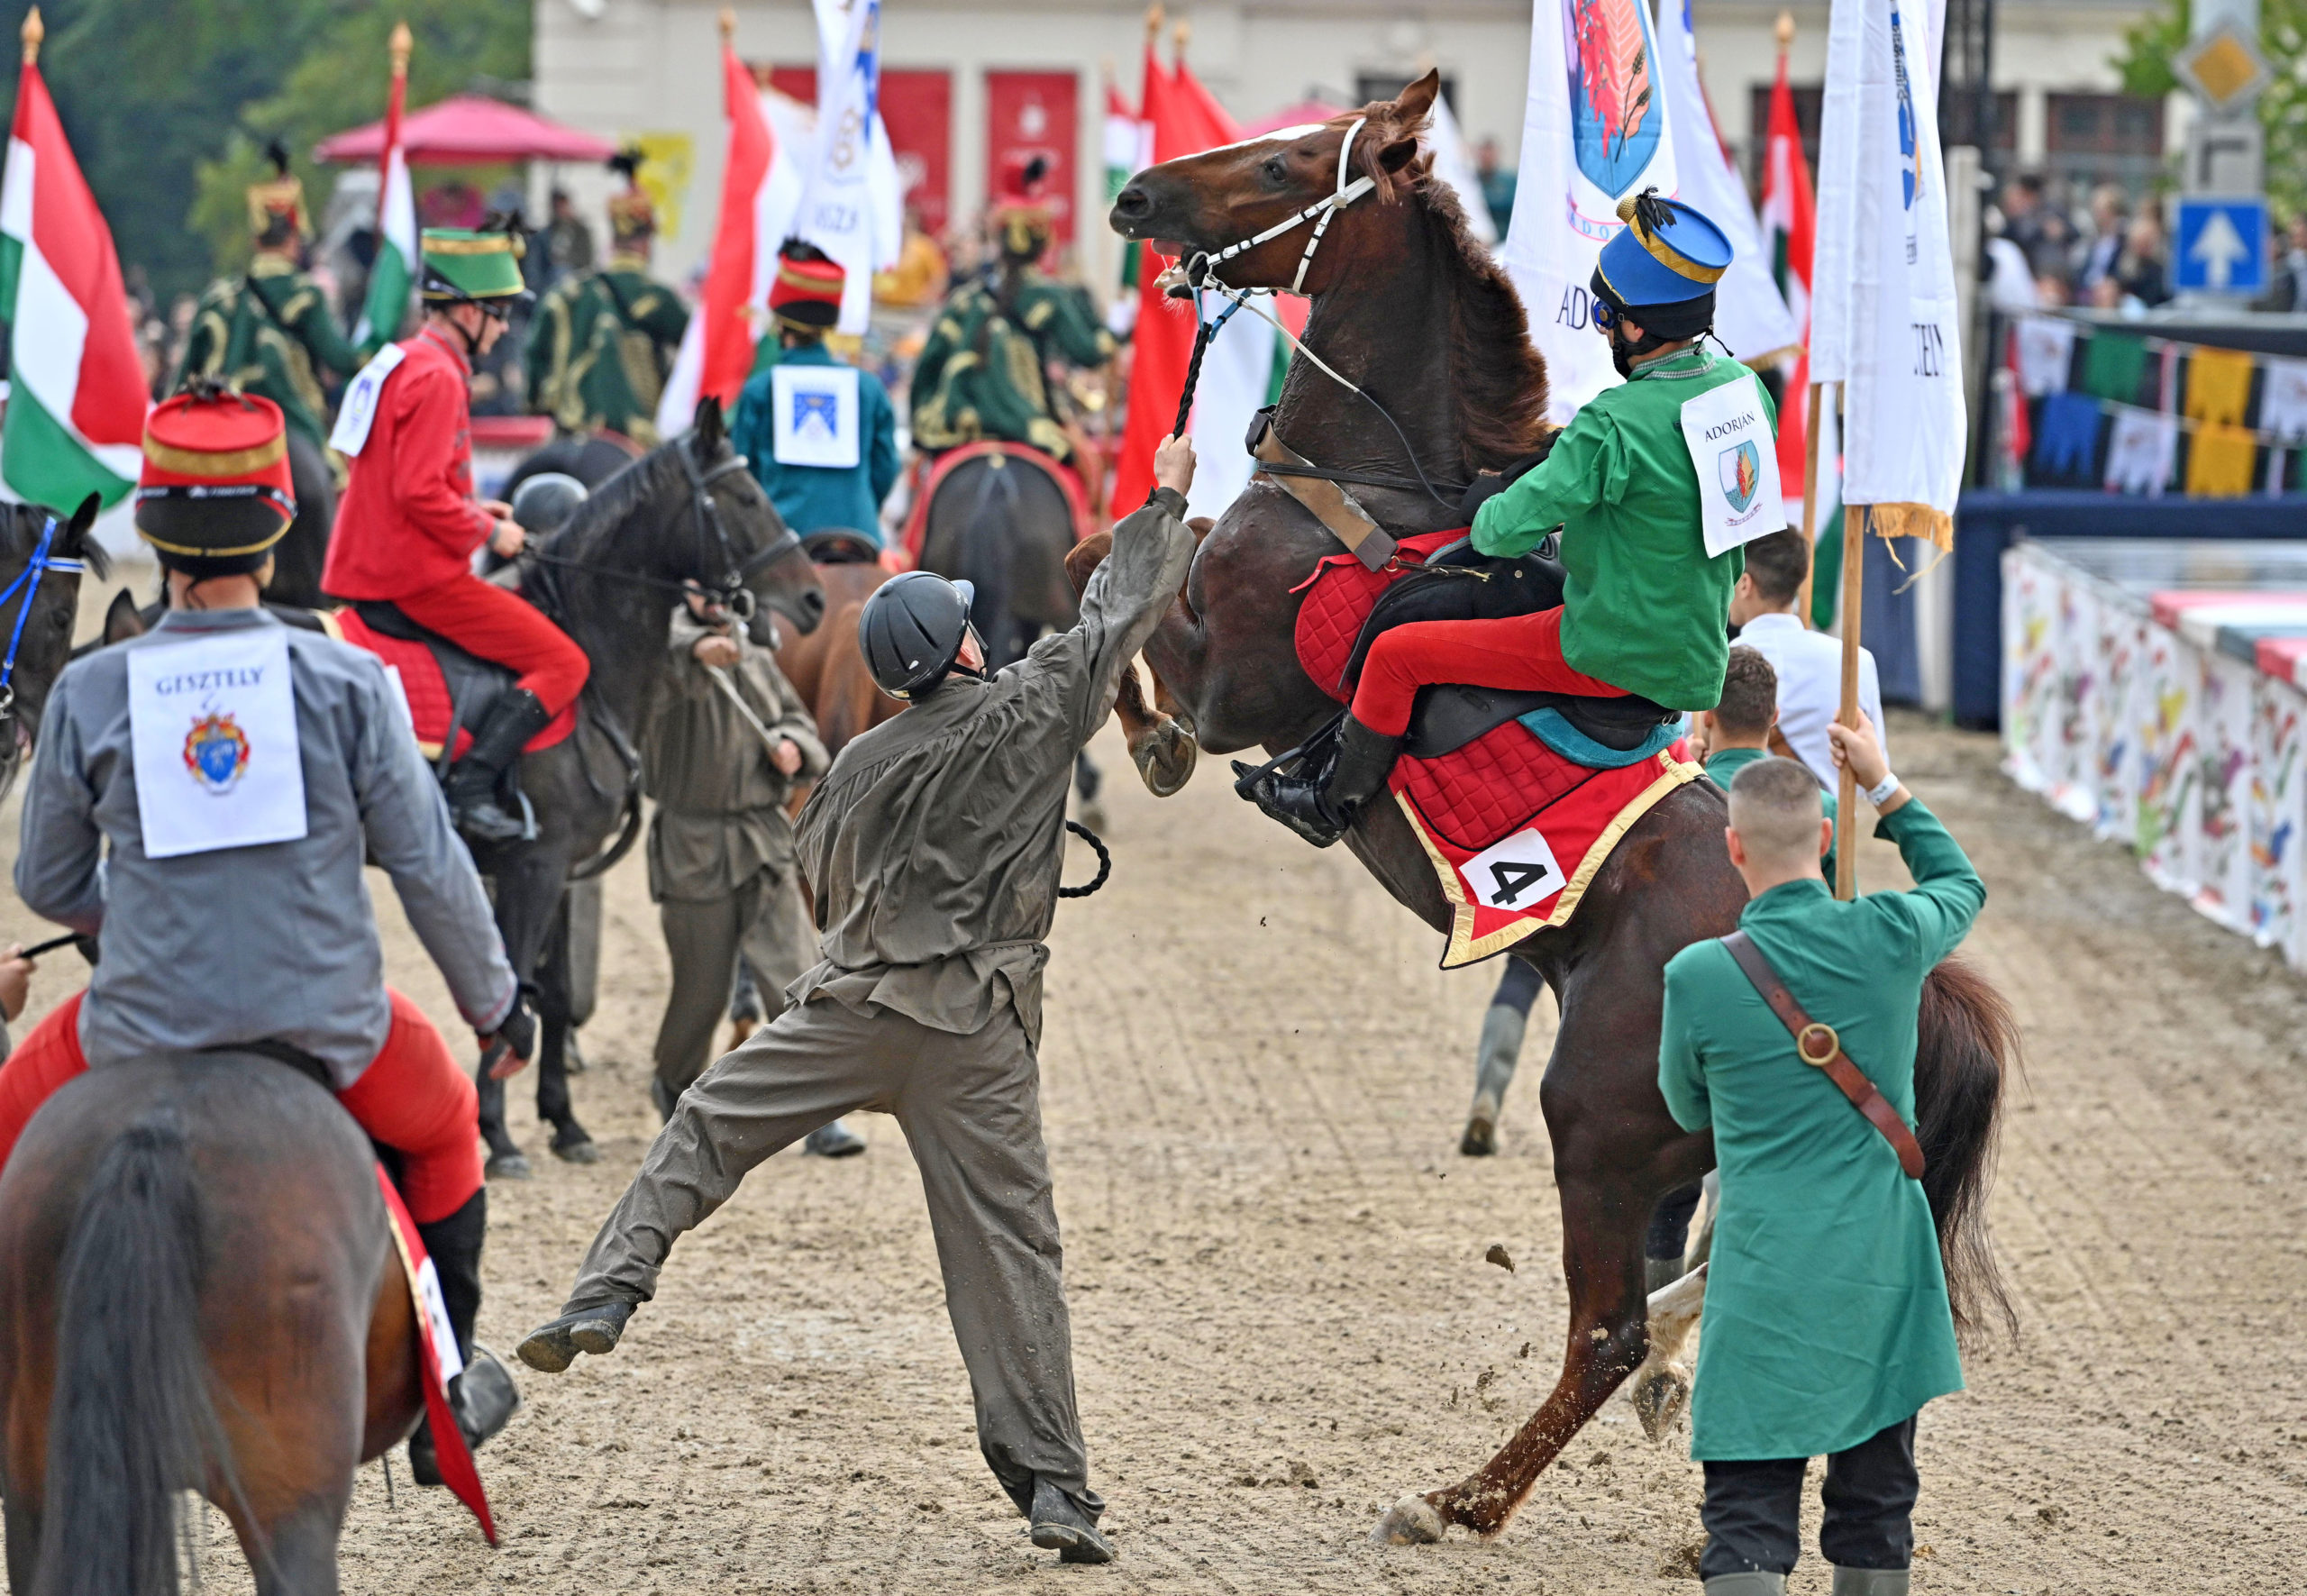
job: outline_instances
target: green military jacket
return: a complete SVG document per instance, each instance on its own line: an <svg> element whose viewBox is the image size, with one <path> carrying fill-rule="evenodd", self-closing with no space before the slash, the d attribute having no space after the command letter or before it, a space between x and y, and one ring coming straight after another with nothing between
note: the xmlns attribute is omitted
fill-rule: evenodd
<svg viewBox="0 0 2307 1596"><path fill-rule="evenodd" d="M1686 947L1667 964L1658 1080L1670 1111L1685 1131L1712 1130L1721 1181L1692 1405L1692 1457L1736 1462L1812 1456L1845 1449L1914 1414L1931 1398L1962 1389L1963 1379L1934 1225L1920 1183L1905 1176L1889 1143L1821 1072L1799 1061L1792 1036L1717 939ZM1819 880L1777 885L1746 905L1739 924L1811 1017L1837 1029L1845 1051L1911 1126L1918 1009L1922 980L1961 941L1984 901L1985 889L1956 841L1919 801L1911 800L1878 822L1877 834L1897 842L1917 887L1837 902Z"/></svg>
<svg viewBox="0 0 2307 1596"><path fill-rule="evenodd" d="M1566 578L1561 643L1570 667L1670 708L1709 711L1719 702L1728 661L1727 619L1730 596L1744 566L1740 550L1709 559L1702 539L1699 483L1679 424L1682 405L1699 394L1754 375L1747 368L1700 348L1637 367L1631 378L1589 401L1557 438L1546 460L1482 505L1471 531L1476 550L1491 555L1520 555L1559 525Z"/></svg>
<svg viewBox="0 0 2307 1596"><path fill-rule="evenodd" d="M1756 760L1764 757L1769 751L1752 748L1731 748L1710 753L1703 765L1708 777L1727 792L1738 771ZM1837 794L1832 790L1821 790L1822 816L1830 822L1838 817ZM1830 845L1821 859L1821 878L1830 883L1836 879L1837 852Z"/></svg>
<svg viewBox="0 0 2307 1596"><path fill-rule="evenodd" d="M980 280L965 284L948 297L915 369L910 392L910 425L915 444L935 452L988 438L1029 444L1065 461L1073 451L1044 377L1053 361L1087 369L1103 366L1115 352L1116 343L1082 292L1028 269L1019 271L1006 305L998 287Z"/></svg>
<svg viewBox="0 0 2307 1596"><path fill-rule="evenodd" d="M319 377L323 369L350 378L364 364L363 356L338 328L319 287L280 256L259 255L242 278L221 279L205 290L197 306L175 385L179 390L193 378L211 378L279 404L287 422L317 446L324 444L330 427L329 411Z"/></svg>
<svg viewBox="0 0 2307 1596"><path fill-rule="evenodd" d="M648 446L659 442L654 418L672 360L688 326L688 312L673 292L628 263L612 262L608 269L564 278L538 301L524 353L530 410L551 415L562 429L575 433L606 428Z"/></svg>

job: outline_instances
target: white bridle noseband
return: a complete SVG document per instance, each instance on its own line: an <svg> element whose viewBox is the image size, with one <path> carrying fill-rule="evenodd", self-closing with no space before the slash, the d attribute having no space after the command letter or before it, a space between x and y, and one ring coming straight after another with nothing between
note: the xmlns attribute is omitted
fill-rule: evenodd
<svg viewBox="0 0 2307 1596"><path fill-rule="evenodd" d="M1357 118L1346 132L1339 152L1335 192L1252 237L1228 246L1214 254L1202 253L1188 263L1185 275L1190 285L1199 287L1206 284L1224 288L1214 278L1216 268L1286 233L1311 219L1316 222L1288 292L1302 294L1303 280L1327 228L1337 213L1375 189L1375 180L1367 175L1348 182L1352 146L1368 118ZM1272 289L1227 290L1233 293L1272 293Z"/></svg>

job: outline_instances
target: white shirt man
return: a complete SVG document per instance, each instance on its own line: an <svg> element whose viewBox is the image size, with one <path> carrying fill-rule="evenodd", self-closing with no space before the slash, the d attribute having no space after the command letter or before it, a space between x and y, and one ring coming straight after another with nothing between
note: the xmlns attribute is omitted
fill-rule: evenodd
<svg viewBox="0 0 2307 1596"><path fill-rule="evenodd" d="M1825 787L1837 780L1827 729L1841 707L1842 643L1832 634L1809 630L1796 610L1810 554L1798 530L1789 529L1746 544L1745 570L1734 589L1728 618L1739 628L1737 643L1754 648L1769 661L1777 677L1778 730L1790 748ZM1859 651L1859 706L1874 727L1884 726L1875 661L1863 646Z"/></svg>

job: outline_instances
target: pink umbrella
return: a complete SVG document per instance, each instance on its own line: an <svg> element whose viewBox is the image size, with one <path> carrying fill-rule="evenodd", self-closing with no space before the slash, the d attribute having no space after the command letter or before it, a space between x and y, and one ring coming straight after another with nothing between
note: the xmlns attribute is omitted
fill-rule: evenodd
<svg viewBox="0 0 2307 1596"><path fill-rule="evenodd" d="M521 108L478 95L460 94L408 114L401 126L405 156L410 166L484 165L523 160L604 162L616 150L611 142L547 120ZM335 134L319 143L315 153L319 160L342 164L375 163L381 158L385 125L378 122Z"/></svg>

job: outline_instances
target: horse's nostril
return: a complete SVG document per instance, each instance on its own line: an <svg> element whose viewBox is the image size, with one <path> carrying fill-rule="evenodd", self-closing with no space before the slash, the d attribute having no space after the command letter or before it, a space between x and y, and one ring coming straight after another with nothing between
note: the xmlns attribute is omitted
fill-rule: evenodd
<svg viewBox="0 0 2307 1596"><path fill-rule="evenodd" d="M1141 220L1151 214L1154 207L1153 197L1143 187L1135 184L1131 184L1124 188L1117 197L1113 207L1116 214L1128 220Z"/></svg>

